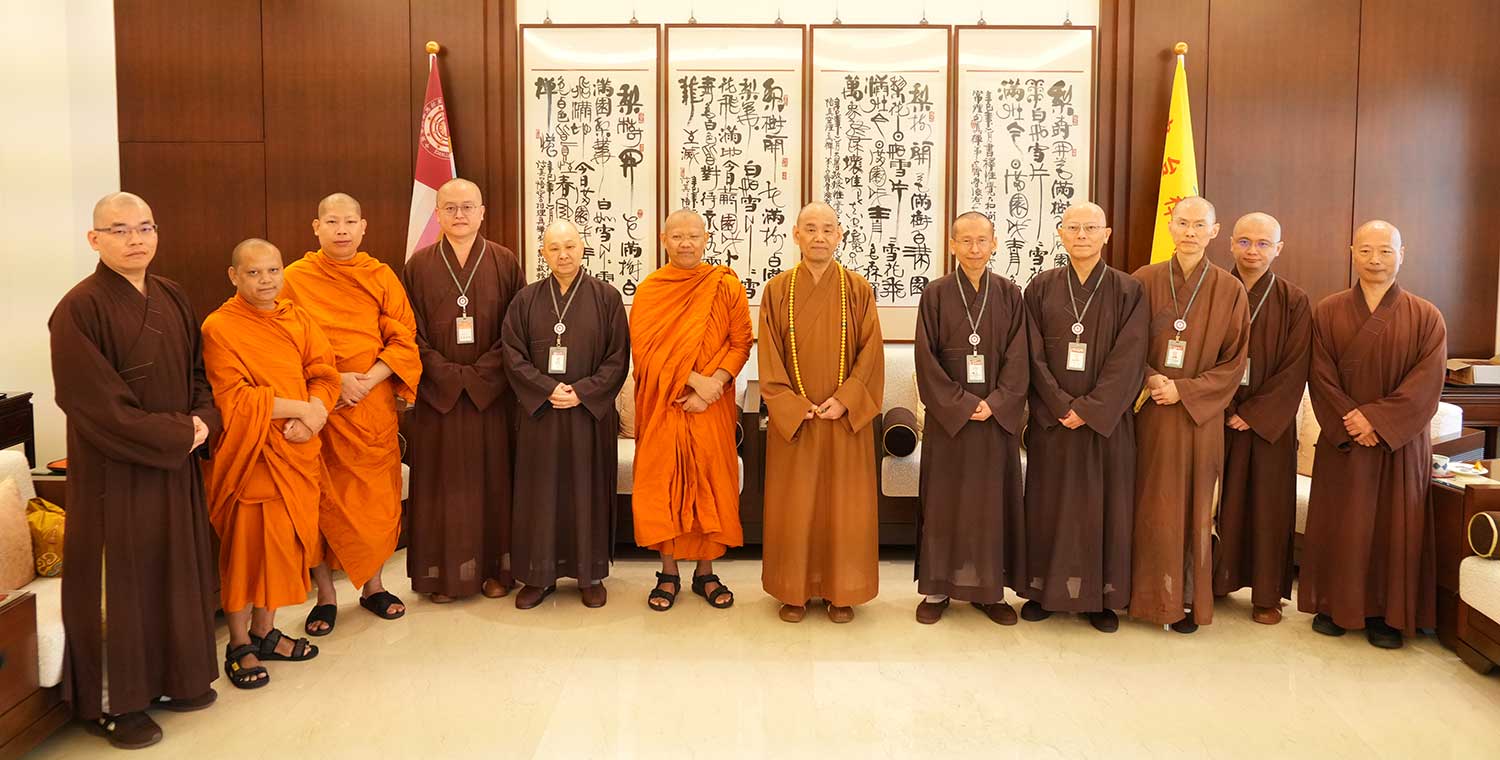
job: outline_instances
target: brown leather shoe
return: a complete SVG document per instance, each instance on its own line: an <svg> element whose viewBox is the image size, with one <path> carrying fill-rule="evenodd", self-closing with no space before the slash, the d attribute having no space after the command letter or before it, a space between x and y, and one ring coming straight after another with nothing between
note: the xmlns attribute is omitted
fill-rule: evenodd
<svg viewBox="0 0 1500 760"><path fill-rule="evenodd" d="M493 599L500 598L507 596L511 590L511 586L503 583L497 579L491 578L484 581L481 588L481 592L485 597Z"/></svg>
<svg viewBox="0 0 1500 760"><path fill-rule="evenodd" d="M139 749L151 746L162 740L162 730L145 712L133 712L120 715L107 715L95 721L86 721L85 726L91 733L107 738L111 745L119 749Z"/></svg>
<svg viewBox="0 0 1500 760"><path fill-rule="evenodd" d="M196 697L185 699L163 699L153 706L175 712L190 712L205 709L212 706L216 702L217 692L211 688L204 693Z"/></svg>
<svg viewBox="0 0 1500 760"><path fill-rule="evenodd" d="M938 622L949 605L951 601L948 597L939 602L931 602L924 600L917 606L915 615L918 623L931 625Z"/></svg>
<svg viewBox="0 0 1500 760"><path fill-rule="evenodd" d="M804 619L806 612L806 605L797 605L783 604L779 610L779 616L781 620L790 623L799 623Z"/></svg>
<svg viewBox="0 0 1500 760"><path fill-rule="evenodd" d="M1282 621L1282 613L1278 607L1267 607L1255 606L1252 614L1252 618L1254 622L1265 625L1275 625Z"/></svg>
<svg viewBox="0 0 1500 760"><path fill-rule="evenodd" d="M455 598L448 595L437 593L433 593L429 595L430 601L436 604L446 604L454 602Z"/></svg>
<svg viewBox="0 0 1500 760"><path fill-rule="evenodd" d="M828 616L831 622L838 624L843 624L851 622L854 618L854 609L850 606L837 606L829 603L827 611Z"/></svg>
<svg viewBox="0 0 1500 760"><path fill-rule="evenodd" d="M605 606L607 599L607 592L603 583L600 583L587 585L580 588L583 605L588 608L599 608Z"/></svg>
<svg viewBox="0 0 1500 760"><path fill-rule="evenodd" d="M972 603L974 607L985 613L992 621L998 624L1008 626L1016 625L1018 620L1017 613L1008 603L1002 601L990 604Z"/></svg>
<svg viewBox="0 0 1500 760"><path fill-rule="evenodd" d="M532 609L540 605L545 598L555 592L557 586L551 585L544 588L536 586L523 586L515 599L515 605L517 609L526 610Z"/></svg>

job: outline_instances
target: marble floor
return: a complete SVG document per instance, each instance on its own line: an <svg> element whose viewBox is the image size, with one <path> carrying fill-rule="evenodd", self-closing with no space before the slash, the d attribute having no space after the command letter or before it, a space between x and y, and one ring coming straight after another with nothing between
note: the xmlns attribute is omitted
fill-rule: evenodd
<svg viewBox="0 0 1500 760"><path fill-rule="evenodd" d="M564 585L537 610L518 611L511 601L477 598L439 607L410 593L400 553L386 566L387 583L412 606L403 620L383 622L359 608L345 585L336 633L318 640L323 652L311 663L271 663L272 683L261 691L237 691L220 678L218 705L194 714L155 713L166 739L140 756L194 758L769 758L1384 757L1495 758L1500 722L1500 676L1478 677L1430 636L1393 652L1373 649L1357 633L1333 640L1311 632L1310 617L1293 612L1276 628L1251 623L1248 591L1220 602L1214 624L1188 637L1126 620L1114 635L1097 634L1082 617L1056 616L1047 621L1000 628L974 609L955 605L935 627L916 624L910 560L882 561L882 594L849 625L833 626L817 606L798 626L778 621L776 603L760 591L758 560L725 561L717 569L740 598L730 611L715 611L686 590L669 614L644 608L654 565L641 559L616 563L605 609L584 609L575 588ZM49 740L32 758L74 758L115 752L74 723ZM282 628L297 631L309 605L283 611Z"/></svg>

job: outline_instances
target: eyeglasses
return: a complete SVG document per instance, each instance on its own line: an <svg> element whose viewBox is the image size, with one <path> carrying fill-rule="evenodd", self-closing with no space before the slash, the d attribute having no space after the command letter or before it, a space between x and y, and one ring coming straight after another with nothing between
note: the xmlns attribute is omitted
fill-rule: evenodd
<svg viewBox="0 0 1500 760"><path fill-rule="evenodd" d="M117 225L106 228L92 228L95 232L108 234L119 240L127 240L133 233L138 234L143 238L148 238L156 235L160 227L153 223L146 223L137 226Z"/></svg>
<svg viewBox="0 0 1500 760"><path fill-rule="evenodd" d="M1276 247L1277 243L1267 240L1253 240L1241 237L1234 240L1234 246L1241 250L1247 250L1253 247L1258 251L1262 253L1268 253Z"/></svg>
<svg viewBox="0 0 1500 760"><path fill-rule="evenodd" d="M452 217L457 215L460 211L466 216L473 215L479 207L479 204L466 203L461 205L455 204L446 204L439 209L444 215Z"/></svg>
<svg viewBox="0 0 1500 760"><path fill-rule="evenodd" d="M1060 225L1059 229L1072 235L1076 235L1081 232L1085 232L1089 235L1097 235L1104 229L1104 225L1092 224L1088 225L1070 224Z"/></svg>

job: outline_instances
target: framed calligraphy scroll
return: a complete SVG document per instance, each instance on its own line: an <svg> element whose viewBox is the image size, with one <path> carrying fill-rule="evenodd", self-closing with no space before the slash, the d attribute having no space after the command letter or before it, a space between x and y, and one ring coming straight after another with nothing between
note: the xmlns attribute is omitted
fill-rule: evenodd
<svg viewBox="0 0 1500 760"><path fill-rule="evenodd" d="M943 274L947 223L947 168L949 131L948 70L951 37L949 27L836 25L812 27L811 199L827 201L837 212L846 235L838 254L841 263L865 276L874 288L886 339L911 340L914 328L916 307L927 283Z"/></svg>
<svg viewBox="0 0 1500 760"><path fill-rule="evenodd" d="M673 25L666 25L666 90L665 211L691 207L704 215L711 235L705 259L732 267L739 274L752 306L758 305L765 282L798 261L798 252L791 235L796 215L803 204L805 27L778 25Z"/></svg>
<svg viewBox="0 0 1500 760"><path fill-rule="evenodd" d="M521 213L524 238L524 267L531 282L548 274L539 250L543 230L554 220L568 219L583 233L585 269L619 289L628 305L637 286L657 265L659 128L661 111L658 93L660 27L653 25L544 25L521 25L523 176Z"/></svg>
<svg viewBox="0 0 1500 760"><path fill-rule="evenodd" d="M1063 211L1073 202L1090 198L1092 185L1096 68L1094 27L957 27L955 141L957 148L953 197L955 208L982 211L995 222L999 245L993 263L994 269L1023 287L1039 272L1066 263L1066 254L1056 233Z"/></svg>

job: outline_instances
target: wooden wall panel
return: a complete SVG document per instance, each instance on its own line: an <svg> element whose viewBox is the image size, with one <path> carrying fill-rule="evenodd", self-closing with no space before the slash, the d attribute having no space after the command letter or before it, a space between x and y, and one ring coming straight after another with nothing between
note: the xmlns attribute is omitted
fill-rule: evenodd
<svg viewBox="0 0 1500 760"><path fill-rule="evenodd" d="M260 0L115 0L119 137L120 141L260 141L263 135Z"/></svg>
<svg viewBox="0 0 1500 760"><path fill-rule="evenodd" d="M1216 204L1223 230L1209 251L1216 262L1231 267L1230 241L1234 220L1251 210L1268 212L1282 222L1285 248L1274 268L1283 276L1305 289L1314 301L1349 286L1348 246L1353 204L1356 111L1359 59L1360 0L1213 0L1207 58L1207 124L1199 154L1205 195Z"/></svg>
<svg viewBox="0 0 1500 760"><path fill-rule="evenodd" d="M1132 79L1130 75L1133 46L1133 21L1135 0L1100 2L1097 62L1097 102L1094 185L1091 200L1103 207L1114 231L1103 255L1108 265L1129 271L1125 255L1125 229L1128 225L1130 140Z"/></svg>
<svg viewBox="0 0 1500 760"><path fill-rule="evenodd" d="M360 201L369 225L363 248L398 269L403 260L410 206L413 153L412 57L407 0L321 0L313 4L296 0L264 0L267 215L271 240L284 250L301 252L317 247L310 227L319 199L332 192L347 192Z"/></svg>
<svg viewBox="0 0 1500 760"><path fill-rule="evenodd" d="M1187 69L1190 105L1201 186L1207 118L1209 0L1153 0L1134 3L1130 114L1129 205L1125 229L1118 229L1120 220L1116 218L1115 246L1125 245L1124 258L1129 272L1149 262L1175 58L1171 50L1177 41L1188 42ZM1268 29L1263 37L1274 38L1275 32Z"/></svg>
<svg viewBox="0 0 1500 760"><path fill-rule="evenodd" d="M266 236L265 155L261 143L159 143L121 143L122 187L143 197L150 204L159 227L159 247L151 272L180 282L200 319L216 308L233 292L225 273L233 246L245 238ZM285 257L301 255L282 249Z"/></svg>
<svg viewBox="0 0 1500 760"><path fill-rule="evenodd" d="M1413 292L1434 302L1447 318L1450 356L1489 357L1495 353L1497 284L1500 280L1500 248L1493 233L1493 221L1500 217L1500 193L1496 193L1496 177L1500 175L1500 51L1493 34L1500 26L1500 4L1489 0L1447 0L1415 6L1403 0L1364 0L1360 42L1358 137L1353 223L1381 217L1400 227L1408 251L1400 281Z"/></svg>
<svg viewBox="0 0 1500 760"><path fill-rule="evenodd" d="M424 45L429 40L436 40L444 47L437 60L444 89L446 110L453 142L458 175L478 184L486 199L487 211L484 235L498 235L500 208L488 202L491 192L487 170L489 159L486 102L488 81L492 74L487 65L485 18L487 4L465 0L422 0L411 4L411 80L412 116L409 129L414 137L421 119L429 67Z"/></svg>

